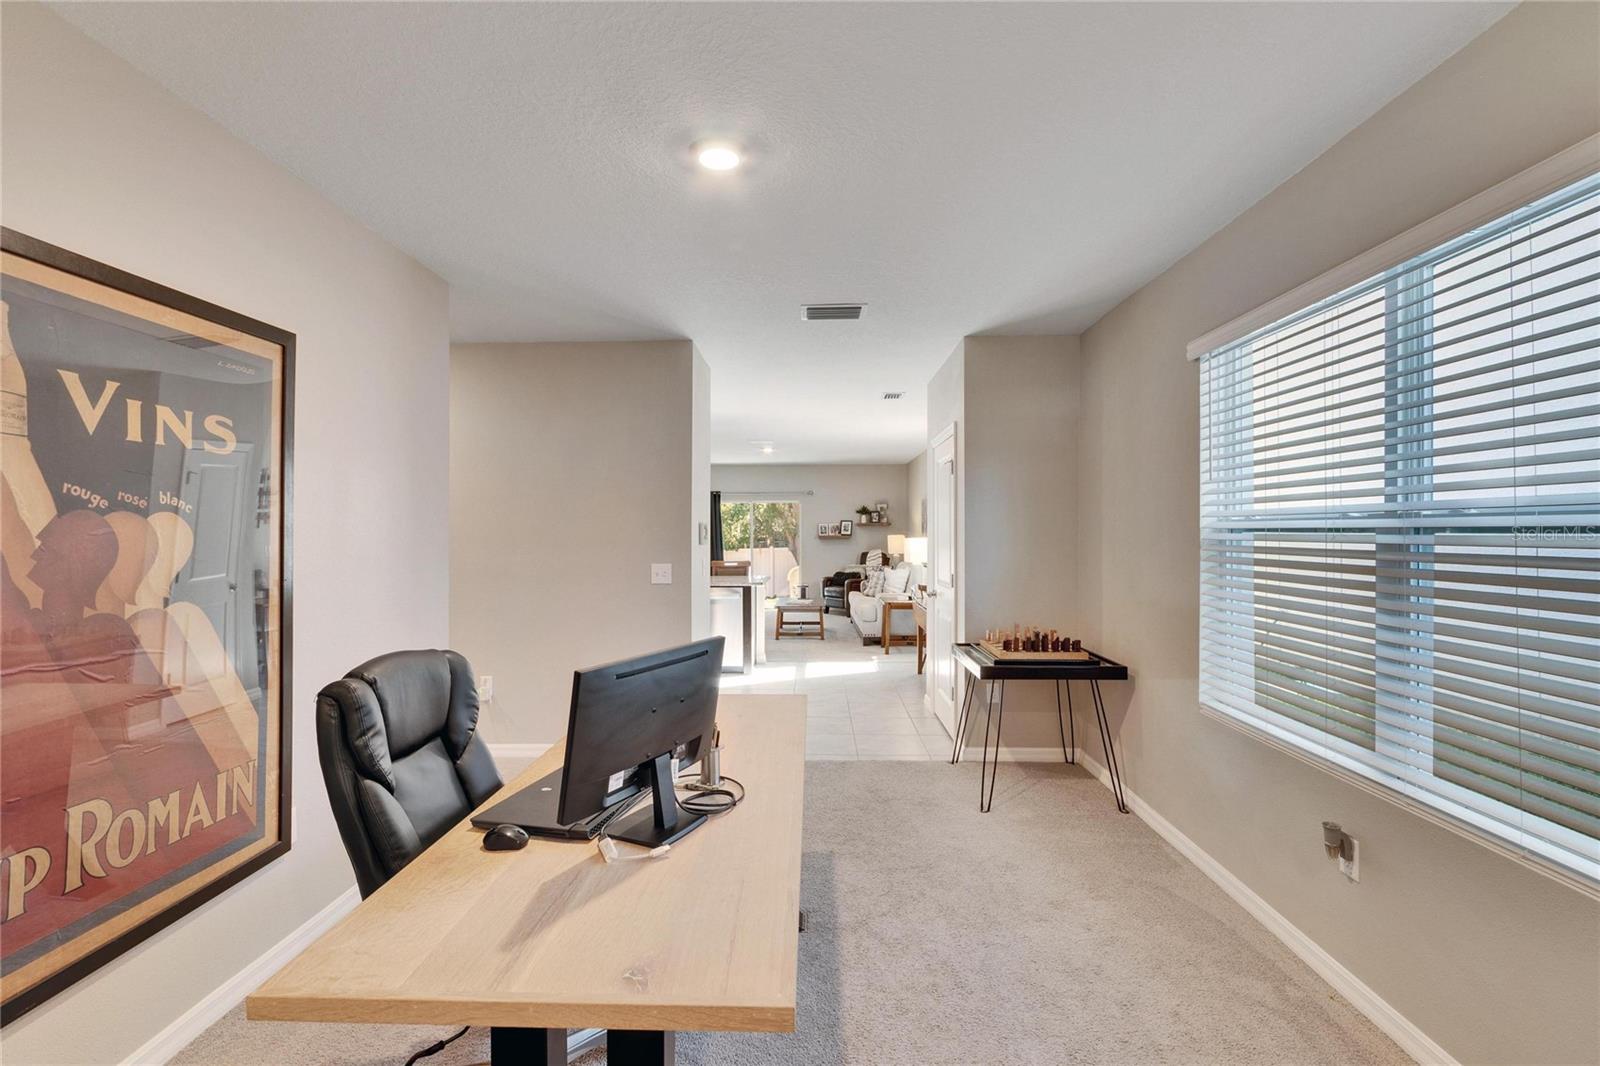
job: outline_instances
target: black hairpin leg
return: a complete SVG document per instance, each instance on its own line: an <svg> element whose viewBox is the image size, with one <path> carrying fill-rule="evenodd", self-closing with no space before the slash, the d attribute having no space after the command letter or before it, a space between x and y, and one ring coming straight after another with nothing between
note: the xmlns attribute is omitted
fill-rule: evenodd
<svg viewBox="0 0 1600 1066"><path fill-rule="evenodd" d="M967 673L962 702L957 717L954 733L951 757L949 761L953 765L959 761L961 750L961 746L967 723L972 693L976 683L976 679L974 675Z"/></svg>
<svg viewBox="0 0 1600 1066"><path fill-rule="evenodd" d="M1063 714L1061 700L1061 689L1064 682L1058 679L1055 683L1058 718L1058 728L1061 733L1062 748L1065 762L1069 764L1075 763L1075 722L1069 727L1062 724ZM1069 748L1067 734L1068 728L1071 728L1073 735L1072 743ZM1066 683L1068 691L1068 706L1070 710L1070 683Z"/></svg>
<svg viewBox="0 0 1600 1066"><path fill-rule="evenodd" d="M987 813L992 807L993 794L998 771L1001 732L1003 728L1004 680L999 682L999 698L998 709L992 714L986 714L986 724L983 757L980 774L980 812ZM988 754L989 727L991 717L995 725L995 745L992 766ZM987 776L987 788L985 791L985 776ZM994 686L991 682L991 697Z"/></svg>
<svg viewBox="0 0 1600 1066"><path fill-rule="evenodd" d="M1118 764L1099 686L1097 680L1091 679L1091 688L1111 782L1117 809L1122 813L1130 813L1125 800Z"/></svg>

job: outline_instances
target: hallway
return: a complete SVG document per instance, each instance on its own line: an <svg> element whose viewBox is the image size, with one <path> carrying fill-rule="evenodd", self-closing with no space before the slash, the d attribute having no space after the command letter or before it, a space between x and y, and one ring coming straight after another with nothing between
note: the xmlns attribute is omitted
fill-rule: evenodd
<svg viewBox="0 0 1600 1066"><path fill-rule="evenodd" d="M915 649L907 646L894 647L886 654L880 646L864 646L850 619L835 613L826 614L825 640L787 637L776 641L771 638L774 611L765 612L767 662L748 675L724 674L721 687L728 692L771 693L802 693L808 697L807 758L815 760L923 760L949 758L951 738L923 701L925 675L917 675Z"/></svg>

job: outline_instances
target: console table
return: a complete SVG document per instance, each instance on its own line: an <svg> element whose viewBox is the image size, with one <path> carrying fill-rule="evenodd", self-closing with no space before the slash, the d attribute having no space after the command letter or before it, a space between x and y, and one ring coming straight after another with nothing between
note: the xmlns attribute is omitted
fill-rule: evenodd
<svg viewBox="0 0 1600 1066"><path fill-rule="evenodd" d="M959 643L953 647L955 660L968 674L957 723L950 762L954 764L960 761L964 737L971 718L972 695L979 681L989 682L985 712L985 735L980 774L980 812L990 811L999 761L1000 731L1003 726L1004 689L1006 681L1049 681L1055 685L1057 710L1064 760L1069 764L1075 763L1075 723L1072 717L1071 681L1089 682L1116 806L1121 813L1129 812L1124 796L1116 754L1099 686L1100 680L1128 680L1128 667L1086 649L1092 659L1081 661L999 661L979 644ZM994 751L992 768L988 748L991 720L994 725ZM1067 692L1066 715L1063 720L1061 693L1064 684ZM1073 738L1069 748L1069 730Z"/></svg>

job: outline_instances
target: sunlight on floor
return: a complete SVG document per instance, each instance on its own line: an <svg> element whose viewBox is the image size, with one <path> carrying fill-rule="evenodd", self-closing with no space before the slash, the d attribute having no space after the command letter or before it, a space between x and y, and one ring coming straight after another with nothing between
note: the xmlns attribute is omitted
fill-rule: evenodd
<svg viewBox="0 0 1600 1066"><path fill-rule="evenodd" d="M807 698L807 757L814 760L861 759L917 760L948 758L952 740L925 702L926 676L917 674L915 649L902 646L886 651L876 642L866 642L848 618L832 613L825 615L824 638L767 640L768 661L747 675L725 674L721 684L727 691L752 694L800 693ZM776 618L770 610L763 619L769 636Z"/></svg>
<svg viewBox="0 0 1600 1066"><path fill-rule="evenodd" d="M804 675L807 679L876 673L880 667L876 659L867 661L813 661L805 664Z"/></svg>
<svg viewBox="0 0 1600 1066"><path fill-rule="evenodd" d="M795 664L775 665L769 664L754 667L751 673L742 675L738 674L728 674L723 676L720 682L721 689L732 689L751 688L765 685L786 683L795 681L799 675Z"/></svg>

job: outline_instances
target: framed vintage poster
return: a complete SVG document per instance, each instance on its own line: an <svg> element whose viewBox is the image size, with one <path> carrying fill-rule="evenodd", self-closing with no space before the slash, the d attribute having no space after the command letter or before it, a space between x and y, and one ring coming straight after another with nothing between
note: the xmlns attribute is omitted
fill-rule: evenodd
<svg viewBox="0 0 1600 1066"><path fill-rule="evenodd" d="M8 1022L289 850L289 499L293 335L6 229L0 236L0 746L0 1010Z"/></svg>

